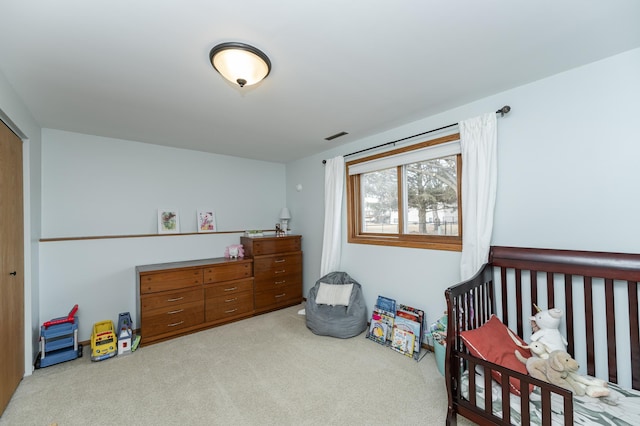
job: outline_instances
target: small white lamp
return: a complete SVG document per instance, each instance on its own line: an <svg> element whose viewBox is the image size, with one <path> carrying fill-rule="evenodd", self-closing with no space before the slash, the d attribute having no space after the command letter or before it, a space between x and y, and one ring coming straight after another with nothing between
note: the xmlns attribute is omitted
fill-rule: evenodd
<svg viewBox="0 0 640 426"><path fill-rule="evenodd" d="M281 209L280 215L281 225L281 230L285 233L287 232L288 226L288 220L292 218L291 217L289 210L286 206Z"/></svg>

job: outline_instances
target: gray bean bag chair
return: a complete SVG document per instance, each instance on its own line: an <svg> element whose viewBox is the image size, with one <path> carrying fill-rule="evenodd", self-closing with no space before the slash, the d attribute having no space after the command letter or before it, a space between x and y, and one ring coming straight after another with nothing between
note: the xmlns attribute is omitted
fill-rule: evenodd
<svg viewBox="0 0 640 426"><path fill-rule="evenodd" d="M331 272L318 280L309 292L305 307L306 325L314 334L330 336L340 338L349 338L360 334L367 329L367 313L365 301L362 292L361 285L344 272ZM349 297L348 306L315 303L321 283L330 284L353 284L352 290Z"/></svg>

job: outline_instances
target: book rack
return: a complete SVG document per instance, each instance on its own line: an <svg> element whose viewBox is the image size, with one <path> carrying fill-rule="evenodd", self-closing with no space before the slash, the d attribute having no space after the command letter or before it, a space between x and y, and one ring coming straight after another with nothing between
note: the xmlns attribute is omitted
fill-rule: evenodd
<svg viewBox="0 0 640 426"><path fill-rule="evenodd" d="M424 311L402 304L396 305L396 301L387 297L379 296L373 311L369 328L366 334L366 338L389 347L395 351L419 361L422 359L421 354L425 316Z"/></svg>

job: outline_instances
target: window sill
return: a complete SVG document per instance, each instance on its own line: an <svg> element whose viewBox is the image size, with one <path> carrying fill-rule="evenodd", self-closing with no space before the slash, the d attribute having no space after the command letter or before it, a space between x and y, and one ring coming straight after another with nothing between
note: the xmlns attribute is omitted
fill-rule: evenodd
<svg viewBox="0 0 640 426"><path fill-rule="evenodd" d="M363 244L387 246L424 249L450 251L462 251L462 243L461 238L441 237L435 237L429 241L422 239L418 240L414 238L408 237L404 238L396 236L366 235L350 235L348 239L348 243L357 244Z"/></svg>

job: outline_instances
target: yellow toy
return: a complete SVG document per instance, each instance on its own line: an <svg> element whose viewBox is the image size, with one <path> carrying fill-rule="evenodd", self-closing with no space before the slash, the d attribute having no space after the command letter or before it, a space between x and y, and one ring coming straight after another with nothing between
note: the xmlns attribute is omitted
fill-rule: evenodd
<svg viewBox="0 0 640 426"><path fill-rule="evenodd" d="M106 320L94 324L91 339L91 361L100 361L115 356L117 352L117 338L114 331L114 323L110 320Z"/></svg>

